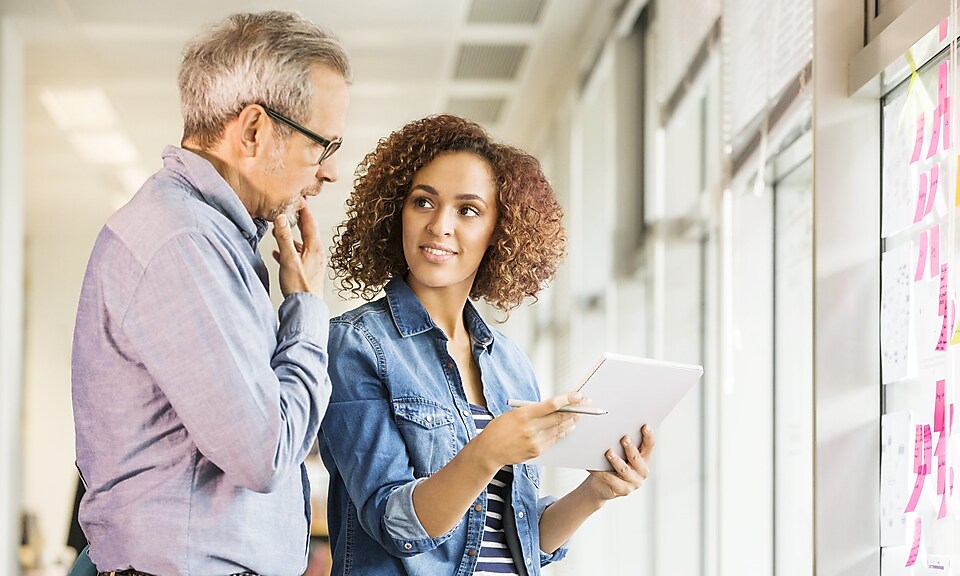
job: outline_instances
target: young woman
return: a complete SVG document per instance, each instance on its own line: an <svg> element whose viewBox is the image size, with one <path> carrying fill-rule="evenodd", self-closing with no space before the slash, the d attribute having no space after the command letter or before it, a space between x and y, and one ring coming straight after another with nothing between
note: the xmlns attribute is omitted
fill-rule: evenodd
<svg viewBox="0 0 960 576"><path fill-rule="evenodd" d="M582 400L575 392L522 408L508 409L507 399L539 399L537 380L527 358L508 338L488 327L469 300L482 298L506 314L551 279L565 250L562 211L536 160L524 152L492 141L479 125L445 114L412 122L380 142L359 166L354 190L347 202L348 218L339 228L330 262L344 290L370 300L383 289L386 295L330 321L329 352L333 393L320 434L321 455L331 475L328 511L335 574L539 574L541 565L563 558L568 537L608 500L634 491L646 477L654 439L645 426L640 448L621 438L622 449L606 452L614 472L591 472L580 486L560 499L539 497L540 469L525 462L550 447L572 429L578 416L556 410Z"/></svg>

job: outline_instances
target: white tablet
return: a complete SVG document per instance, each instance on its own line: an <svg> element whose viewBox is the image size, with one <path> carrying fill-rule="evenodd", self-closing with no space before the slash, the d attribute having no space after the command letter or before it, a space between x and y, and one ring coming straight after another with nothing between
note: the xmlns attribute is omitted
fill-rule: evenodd
<svg viewBox="0 0 960 576"><path fill-rule="evenodd" d="M581 381L580 391L593 401L591 407L608 411L603 415L582 415L574 430L563 439L531 462L539 465L596 470L611 470L604 453L611 448L622 456L621 437L628 434L638 447L641 439L640 431L643 424L649 424L655 434L660 423L703 374L703 366L675 363L609 353L604 353Z"/></svg>

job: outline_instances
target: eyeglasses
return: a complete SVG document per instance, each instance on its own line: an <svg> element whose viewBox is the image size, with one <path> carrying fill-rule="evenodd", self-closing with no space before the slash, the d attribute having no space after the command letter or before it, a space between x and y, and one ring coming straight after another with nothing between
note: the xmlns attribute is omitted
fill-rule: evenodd
<svg viewBox="0 0 960 576"><path fill-rule="evenodd" d="M317 164L321 164L338 150L342 144L342 137L335 140L330 140L319 135L306 128L287 117L277 112L266 106L261 104L260 106L264 109L268 116L278 121L299 132L307 138L323 147L323 151L318 159Z"/></svg>

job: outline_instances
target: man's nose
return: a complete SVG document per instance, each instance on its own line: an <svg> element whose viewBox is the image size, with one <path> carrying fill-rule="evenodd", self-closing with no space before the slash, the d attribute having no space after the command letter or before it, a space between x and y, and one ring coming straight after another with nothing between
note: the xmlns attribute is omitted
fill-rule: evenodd
<svg viewBox="0 0 960 576"><path fill-rule="evenodd" d="M338 155L335 153L324 160L318 167L316 175L318 180L326 182L336 182L339 176L339 172Z"/></svg>

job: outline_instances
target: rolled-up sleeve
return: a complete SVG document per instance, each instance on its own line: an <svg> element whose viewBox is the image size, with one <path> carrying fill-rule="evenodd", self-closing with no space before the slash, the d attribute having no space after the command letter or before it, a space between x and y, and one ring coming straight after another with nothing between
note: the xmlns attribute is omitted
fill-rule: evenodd
<svg viewBox="0 0 960 576"><path fill-rule="evenodd" d="M293 294L280 306L278 327L275 315L268 318L252 312L255 297L263 298L262 285L256 285L238 268L229 247L198 233L180 234L164 244L145 266L122 323L122 336L130 340L142 362L177 414L199 451L221 469L232 483L254 491L267 492L301 465L312 446L331 392L326 373L328 309L322 299L310 294Z"/></svg>
<svg viewBox="0 0 960 576"><path fill-rule="evenodd" d="M569 548L569 540L561 545L557 550L550 554L544 552L538 548L540 559L541 568L548 564L562 560L567 555ZM554 496L545 496L538 499L537 505L538 511L538 523L547 507L559 500Z"/></svg>
<svg viewBox="0 0 960 576"><path fill-rule="evenodd" d="M356 507L362 528L389 553L398 557L410 556L433 550L445 542L456 531L456 526L447 533L432 539L420 522L413 504L413 490L422 479L415 478L403 438L393 417L384 378L384 360L362 327L335 321L330 330L330 377L333 384L332 397L321 428L325 443L349 494Z"/></svg>

